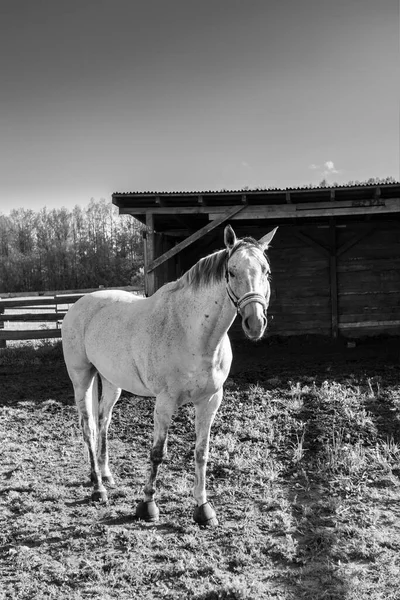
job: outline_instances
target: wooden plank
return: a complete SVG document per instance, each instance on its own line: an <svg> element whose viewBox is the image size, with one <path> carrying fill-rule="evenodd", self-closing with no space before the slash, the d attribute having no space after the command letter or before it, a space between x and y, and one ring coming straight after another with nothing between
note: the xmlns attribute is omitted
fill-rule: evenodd
<svg viewBox="0 0 400 600"><path fill-rule="evenodd" d="M328 202L326 207L316 208L316 203L307 203L287 205L253 205L247 206L243 213L232 217L233 220L241 219L245 220L258 219L277 219L296 218L319 217L341 216L373 214L387 214L400 212L400 198L385 199L383 205L359 205L358 201L353 201L352 206L344 207L340 206L336 207L336 202ZM210 211L209 217L211 221L218 218L223 209L218 207L207 207Z"/></svg>
<svg viewBox="0 0 400 600"><path fill-rule="evenodd" d="M37 322L54 321L58 321L63 319L67 311L61 311L63 312L45 313L34 313L12 314L0 314L0 323L9 322Z"/></svg>
<svg viewBox="0 0 400 600"><path fill-rule="evenodd" d="M339 283L339 296L348 296L350 295L355 296L359 295L368 296L372 296L375 294L383 294L384 296L387 294L399 294L400 282L400 274L396 274L396 278L392 283L388 282L383 282L378 279L375 283L371 278L362 281L357 278L355 278L346 285L341 281Z"/></svg>
<svg viewBox="0 0 400 600"><path fill-rule="evenodd" d="M61 336L61 329L50 329L28 330L18 330L4 329L0 331L0 340L22 340L37 339L60 338Z"/></svg>
<svg viewBox="0 0 400 600"><path fill-rule="evenodd" d="M387 293L383 292L371 294L342 294L339 296L340 300L341 314L344 314L362 310L371 310L380 307L386 310L391 310L394 308L400 311L400 290L395 293Z"/></svg>
<svg viewBox="0 0 400 600"><path fill-rule="evenodd" d="M331 324L329 316L324 320L317 321L307 320L303 320L296 322L295 321L288 323L284 320L280 320L277 318L270 321L268 326L270 330L274 330L276 332L289 330L298 332L303 331L306 333L310 332L310 330L314 330L325 331L328 336L331 332Z"/></svg>
<svg viewBox="0 0 400 600"><path fill-rule="evenodd" d="M304 303L308 302L309 298L314 298L317 293L321 297L325 297L329 299L330 298L329 283L327 283L323 288L317 289L313 286L309 286L300 290L293 289L292 287L288 286L284 289L280 289L280 296L284 296L286 299L291 300L291 299L296 300L300 303Z"/></svg>
<svg viewBox="0 0 400 600"><path fill-rule="evenodd" d="M303 240L300 245L292 245L289 247L283 246L277 247L273 246L267 253L272 255L274 265L283 265L287 267L293 263L301 265L306 264L310 261L320 264L325 265L327 264L327 257L317 250L317 248L313 247L309 244L305 245Z"/></svg>
<svg viewBox="0 0 400 600"><path fill-rule="evenodd" d="M305 299L300 304L296 298L289 298L285 297L278 300L271 301L269 309L275 312L290 313L294 312L301 314L308 314L312 310L313 312L317 311L330 312L330 299L328 296L324 297L313 297Z"/></svg>
<svg viewBox="0 0 400 600"><path fill-rule="evenodd" d="M272 337L275 336L285 337L301 335L316 335L327 336L330 334L330 330L325 328L320 328L306 327L300 330L290 329L276 330L271 327L271 329L268 329L268 336Z"/></svg>
<svg viewBox="0 0 400 600"><path fill-rule="evenodd" d="M210 207L206 206L197 206L181 206L177 207L165 206L139 207L119 208L119 215L145 215L149 213L156 215L165 214L171 215L182 214L187 214L191 215L196 214L206 214L210 211Z"/></svg>
<svg viewBox="0 0 400 600"><path fill-rule="evenodd" d="M384 258L371 259L367 259L363 261L359 261L355 260L351 261L343 261L338 266L338 272L342 273L359 272L380 272L394 270L400 272L400 257L391 259Z"/></svg>
<svg viewBox="0 0 400 600"><path fill-rule="evenodd" d="M357 276L354 272L345 272L341 273L340 284L340 289L348 291L353 290L357 290L358 285L361 292L369 287L377 289L385 290L392 287L393 285L400 289L400 271L393 269L389 270L375 271L362 271L361 276Z"/></svg>
<svg viewBox="0 0 400 600"><path fill-rule="evenodd" d="M362 321L350 323L339 323L339 329L351 329L384 327L385 328L397 327L400 326L400 319L398 320L384 320Z"/></svg>
<svg viewBox="0 0 400 600"><path fill-rule="evenodd" d="M242 205L243 206L236 206L225 212L222 216L220 215L217 219L203 227L168 251L148 264L148 272L150 272L171 258L196 241L226 221L230 219L239 212L243 210L246 206Z"/></svg>
<svg viewBox="0 0 400 600"><path fill-rule="evenodd" d="M4 299L0 300L0 307L5 309L21 307L41 307L46 308L49 306L55 306L56 303L54 297L33 297L31 298L16 298Z"/></svg>
<svg viewBox="0 0 400 600"><path fill-rule="evenodd" d="M55 298L45 298L41 297L37 298L13 299L15 298L0 300L0 307L3 307L5 309L9 309L21 307L29 307L38 309L41 308L45 309L51 306L61 305L68 304L72 304L86 294L77 294L73 295L68 295Z"/></svg>
<svg viewBox="0 0 400 600"><path fill-rule="evenodd" d="M330 196L331 198L329 202L297 203L295 208L299 211L307 210L312 207L315 210L333 209L334 210L342 208L367 208L385 205L385 200L378 199L372 198L373 199L341 200L333 200L331 194Z"/></svg>
<svg viewBox="0 0 400 600"><path fill-rule="evenodd" d="M54 299L55 304L57 305L72 304L76 302L81 298L88 294L67 294L69 295L56 296ZM97 289L96 292L99 291L105 291Z"/></svg>
<svg viewBox="0 0 400 600"><path fill-rule="evenodd" d="M78 294L68 294L52 297L44 297L40 296L38 297L10 298L0 299L0 308L9 309L21 307L29 307L37 309L41 308L45 309L51 306L55 306L67 304L72 304L85 295L85 293L80 293ZM130 291L132 290L121 288L107 288L107 290L115 290L119 289L125 291ZM105 291L106 289L95 288L93 292L101 291ZM138 288L143 292L143 287Z"/></svg>
<svg viewBox="0 0 400 600"><path fill-rule="evenodd" d="M353 311L346 313L342 313L340 317L340 323L342 324L346 323L361 322L373 321L377 320L384 321L389 321L398 320L400 317L400 307L393 307L392 310L388 310L382 307L374 307L374 309L369 308L369 309L364 311L356 312L357 307L353 307Z"/></svg>
<svg viewBox="0 0 400 600"><path fill-rule="evenodd" d="M340 294L341 297L348 297L352 299L355 296L363 296L365 297L377 295L382 295L382 289L375 290L367 289L365 290L341 291ZM397 297L399 296L399 290L386 290L384 293L385 296L389 296L389 295Z"/></svg>
<svg viewBox="0 0 400 600"><path fill-rule="evenodd" d="M368 247L362 247L358 245L349 250L350 255L345 256L347 264L354 263L362 264L366 260L388 260L400 258L400 243L394 244L387 246L380 245L375 243Z"/></svg>
<svg viewBox="0 0 400 600"><path fill-rule="evenodd" d="M299 324L311 326L322 326L327 327L330 331L331 327L331 317L330 312L322 313L315 315L305 313L301 314L298 313L288 314L289 313L281 314L272 310L267 313L273 318L274 322L276 321L280 323L285 327L295 327Z"/></svg>
<svg viewBox="0 0 400 600"><path fill-rule="evenodd" d="M62 295L80 294L81 295L105 289L115 289L128 291L133 292L143 292L143 286L121 286L119 287L103 287L80 289L65 290L47 291L40 291L11 293L7 292L0 293L0 299L15 298L43 297L52 297Z"/></svg>

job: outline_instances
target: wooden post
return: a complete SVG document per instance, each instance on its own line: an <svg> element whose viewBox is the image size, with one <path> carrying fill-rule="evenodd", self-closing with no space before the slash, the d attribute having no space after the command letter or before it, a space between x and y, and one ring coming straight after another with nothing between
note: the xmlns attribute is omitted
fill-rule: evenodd
<svg viewBox="0 0 400 600"><path fill-rule="evenodd" d="M331 307L332 337L336 339L338 336L338 296L337 273L337 258L336 249L337 245L335 219L330 219L330 259L329 263L330 267L330 283Z"/></svg>
<svg viewBox="0 0 400 600"><path fill-rule="evenodd" d="M155 271L148 268L151 263L155 260L155 243L154 220L154 215L151 213L146 213L146 236L147 258L147 262L145 275L146 283L146 295L151 296L156 290L156 284Z"/></svg>
<svg viewBox="0 0 400 600"><path fill-rule="evenodd" d="M148 264L147 249L147 233L144 229L142 232L143 242L143 246L144 266L144 292L146 297L148 296L147 281L147 268Z"/></svg>
<svg viewBox="0 0 400 600"><path fill-rule="evenodd" d="M0 348L5 348L7 347L7 343L6 340L0 339ZM0 315L4 314L5 310L3 306L2 308L0 305ZM1 321L0 324L0 329L4 329L4 322Z"/></svg>

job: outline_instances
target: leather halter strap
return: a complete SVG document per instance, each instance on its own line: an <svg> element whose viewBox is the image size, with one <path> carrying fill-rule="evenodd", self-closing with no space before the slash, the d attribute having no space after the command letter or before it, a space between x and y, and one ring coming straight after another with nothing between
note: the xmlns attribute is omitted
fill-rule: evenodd
<svg viewBox="0 0 400 600"><path fill-rule="evenodd" d="M241 315L241 312L246 305L252 302L256 302L260 303L263 307L264 316L266 315L268 306L267 302L265 298L262 294L255 292L247 292L240 298L236 295L231 286L229 280L228 263L229 259L232 255L235 249L235 247L227 257L226 261L225 270L226 285L227 293L231 301L236 309L238 314Z"/></svg>
<svg viewBox="0 0 400 600"><path fill-rule="evenodd" d="M242 315L241 314L242 309L248 304L252 302L259 302L263 307L263 311L265 315L267 312L267 304L264 296L256 292L248 292L240 298L234 293L228 281L227 284L227 292L229 297L236 309L238 314Z"/></svg>

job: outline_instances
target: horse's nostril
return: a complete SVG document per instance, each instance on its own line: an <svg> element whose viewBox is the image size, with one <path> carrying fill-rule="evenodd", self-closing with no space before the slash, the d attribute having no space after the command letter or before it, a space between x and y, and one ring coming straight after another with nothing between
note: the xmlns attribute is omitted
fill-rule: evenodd
<svg viewBox="0 0 400 600"><path fill-rule="evenodd" d="M244 318L243 323L244 327L248 330L250 329L249 321L249 317L245 317L247 318Z"/></svg>

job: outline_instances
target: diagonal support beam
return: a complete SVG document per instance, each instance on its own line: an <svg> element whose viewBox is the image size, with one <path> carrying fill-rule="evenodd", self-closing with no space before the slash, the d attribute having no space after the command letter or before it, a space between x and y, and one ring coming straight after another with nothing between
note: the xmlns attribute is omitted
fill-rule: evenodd
<svg viewBox="0 0 400 600"><path fill-rule="evenodd" d="M329 250L324 246L310 237L302 233L301 231L293 230L293 235L299 239L303 241L308 245L313 247L322 254L326 257L330 257L331 254Z"/></svg>
<svg viewBox="0 0 400 600"><path fill-rule="evenodd" d="M206 225L165 253L148 264L147 268L147 272L151 272L156 268L202 237L235 215L247 206L243 204L235 206L219 217Z"/></svg>
<svg viewBox="0 0 400 600"><path fill-rule="evenodd" d="M342 255L345 252L355 245L365 237L369 235L375 231L376 227L375 225L372 225L357 235L353 236L350 240L338 248L337 253L338 256Z"/></svg>

